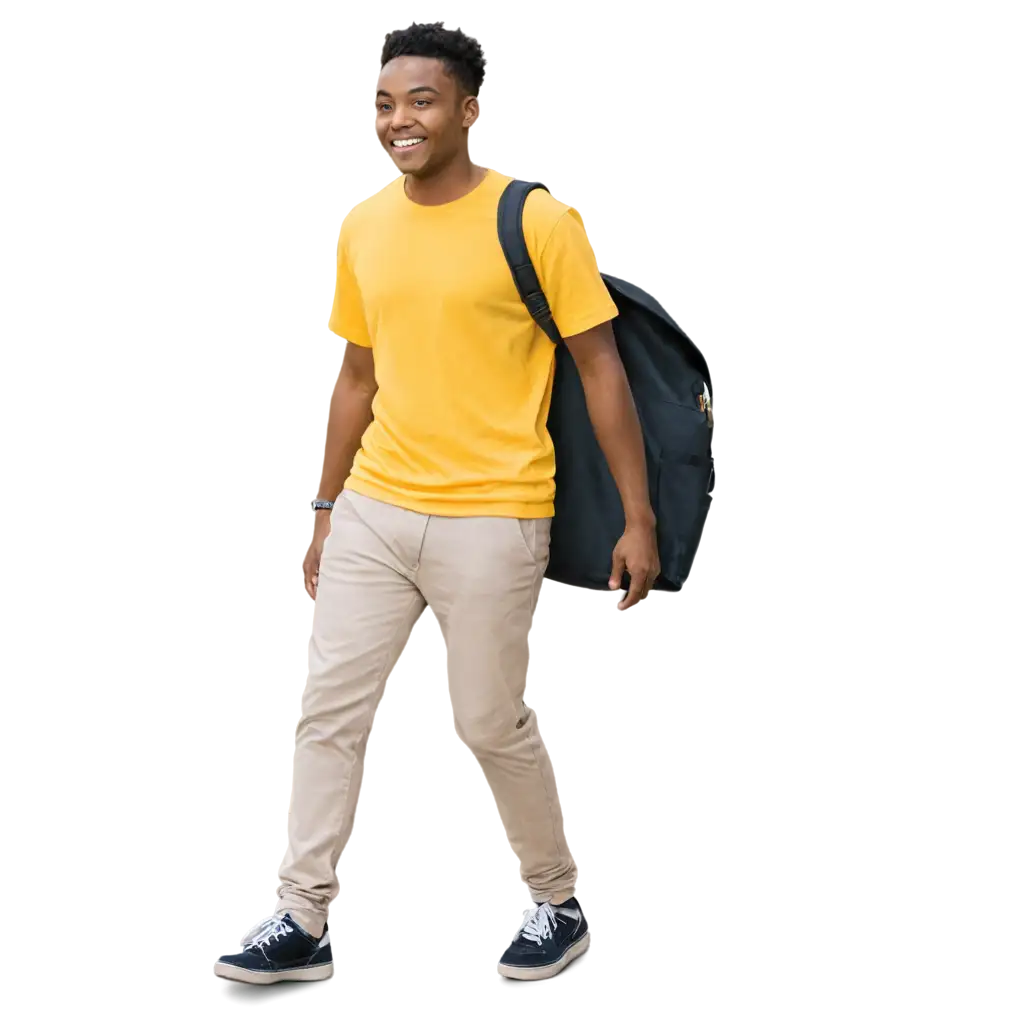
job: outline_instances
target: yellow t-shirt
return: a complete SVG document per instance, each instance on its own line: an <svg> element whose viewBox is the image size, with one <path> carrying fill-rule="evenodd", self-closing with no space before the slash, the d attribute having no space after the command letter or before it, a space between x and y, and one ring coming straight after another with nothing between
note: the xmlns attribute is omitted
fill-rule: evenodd
<svg viewBox="0 0 1024 1024"><path fill-rule="evenodd" d="M342 225L338 247L336 290L329 328L356 345L372 347L378 391L373 404L374 419L363 439L346 486L366 496L429 515L537 518L553 515L555 457L546 425L553 379L555 346L533 321L518 294L497 235L497 206L502 190L512 179L490 169L479 186L458 200L438 206L417 205L405 194L404 175L352 210ZM602 279L578 212L537 189L528 197L524 212L524 230L528 248L562 337L575 335L617 316L618 311Z"/></svg>

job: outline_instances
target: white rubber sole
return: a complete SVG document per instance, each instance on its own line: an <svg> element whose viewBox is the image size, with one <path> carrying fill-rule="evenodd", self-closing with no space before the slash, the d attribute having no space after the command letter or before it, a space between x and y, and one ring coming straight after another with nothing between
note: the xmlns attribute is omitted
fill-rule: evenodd
<svg viewBox="0 0 1024 1024"><path fill-rule="evenodd" d="M555 976L567 966L572 961L586 952L590 944L590 932L588 931L584 936L567 949L560 959L552 964L536 968L523 968L505 965L499 962L498 967L498 973L506 978L525 981L546 979Z"/></svg>
<svg viewBox="0 0 1024 1024"><path fill-rule="evenodd" d="M227 979L251 984L264 985L285 981L315 981L324 980L333 976L333 963L324 964L302 968L297 968L274 972L253 971L217 961L214 970L216 975Z"/></svg>

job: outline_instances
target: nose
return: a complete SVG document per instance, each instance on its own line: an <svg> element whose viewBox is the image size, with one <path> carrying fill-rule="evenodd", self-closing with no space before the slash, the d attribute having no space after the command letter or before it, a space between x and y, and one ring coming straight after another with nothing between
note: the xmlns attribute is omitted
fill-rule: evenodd
<svg viewBox="0 0 1024 1024"><path fill-rule="evenodd" d="M407 131L412 127L413 119L396 110L388 117L383 118L378 115L376 119L372 114L370 118L371 125L382 140L391 135L397 135Z"/></svg>
<svg viewBox="0 0 1024 1024"><path fill-rule="evenodd" d="M394 109L390 123L390 128L391 132L396 134L410 127L415 123L410 108L404 108L397 104Z"/></svg>

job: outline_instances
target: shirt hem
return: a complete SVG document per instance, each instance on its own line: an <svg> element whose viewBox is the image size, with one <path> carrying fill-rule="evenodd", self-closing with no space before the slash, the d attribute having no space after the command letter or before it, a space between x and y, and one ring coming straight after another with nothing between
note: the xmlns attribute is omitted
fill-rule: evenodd
<svg viewBox="0 0 1024 1024"><path fill-rule="evenodd" d="M563 328L556 320L556 324L563 338L570 337L580 334L604 323L614 320L619 314L618 308L614 304L601 310L594 311L590 315L577 317Z"/></svg>
<svg viewBox="0 0 1024 1024"><path fill-rule="evenodd" d="M367 349L371 349L374 347L372 342L368 340L348 337L342 334L341 337L355 345Z"/></svg>
<svg viewBox="0 0 1024 1024"><path fill-rule="evenodd" d="M525 519L553 518L555 509L553 501L541 502L531 502L500 500L440 500L427 497L413 497L368 482L360 478L350 476L343 487L365 497L425 515L450 518L491 517Z"/></svg>

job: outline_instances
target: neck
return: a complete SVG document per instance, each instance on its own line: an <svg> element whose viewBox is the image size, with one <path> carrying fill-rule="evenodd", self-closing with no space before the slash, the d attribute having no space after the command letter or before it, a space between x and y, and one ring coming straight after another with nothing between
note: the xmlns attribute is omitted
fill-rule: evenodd
<svg viewBox="0 0 1024 1024"><path fill-rule="evenodd" d="M473 190L483 179L487 172L486 168L478 167L472 163L467 152L462 152L447 164L425 177L406 174L404 185L406 193L409 199L421 205L439 205L455 201Z"/></svg>

